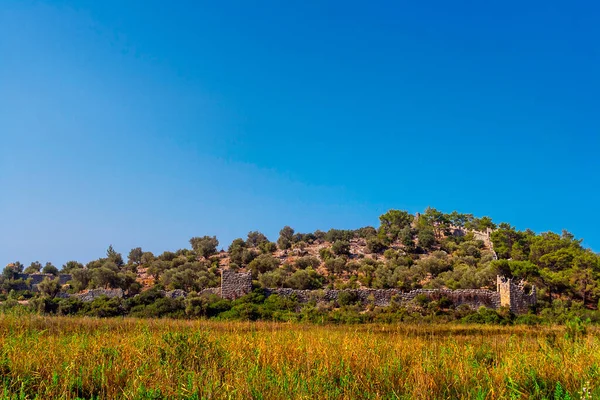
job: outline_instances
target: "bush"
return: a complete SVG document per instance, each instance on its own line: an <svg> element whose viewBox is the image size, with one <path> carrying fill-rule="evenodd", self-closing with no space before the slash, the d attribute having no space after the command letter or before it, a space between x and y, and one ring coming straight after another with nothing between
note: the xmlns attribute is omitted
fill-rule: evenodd
<svg viewBox="0 0 600 400"><path fill-rule="evenodd" d="M325 278L309 267L304 270L298 270L288 278L285 282L285 286L295 289L317 289L321 288L325 280Z"/></svg>
<svg viewBox="0 0 600 400"><path fill-rule="evenodd" d="M259 245L259 249L265 254L270 254L276 251L277 250L277 246L276 243L272 242L264 242Z"/></svg>
<svg viewBox="0 0 600 400"><path fill-rule="evenodd" d="M321 248L319 251L319 255L322 260L325 261L326 261L335 257L334 256L330 249L326 248Z"/></svg>
<svg viewBox="0 0 600 400"><path fill-rule="evenodd" d="M344 255L349 255L350 253L350 246L348 242L343 240L339 240L334 242L331 248L334 254L339 255L337 256Z"/></svg>
<svg viewBox="0 0 600 400"><path fill-rule="evenodd" d="M338 304L342 306L345 306L357 303L359 301L359 297L357 293L353 291L340 291L338 297Z"/></svg>
<svg viewBox="0 0 600 400"><path fill-rule="evenodd" d="M82 309L82 313L85 315L97 317L111 317L125 315L125 310L123 306L121 298L109 298L105 296L102 296L89 303L84 303L84 307Z"/></svg>
<svg viewBox="0 0 600 400"><path fill-rule="evenodd" d="M58 306L58 315L74 315L78 313L83 308L84 304L82 301L74 297L69 298L60 300Z"/></svg>
<svg viewBox="0 0 600 400"><path fill-rule="evenodd" d="M318 258L311 256L306 256L300 258L296 260L295 264L296 268L301 269L305 269L309 267L316 268L321 264L320 260Z"/></svg>
<svg viewBox="0 0 600 400"><path fill-rule="evenodd" d="M346 270L346 268L347 262L345 258L341 257L339 257L335 258L329 259L325 261L325 267L331 275L332 274L340 274Z"/></svg>
<svg viewBox="0 0 600 400"><path fill-rule="evenodd" d="M250 263L248 267L252 272L254 276L258 276L260 274L274 270L279 267L280 263L278 259L275 258L269 254L261 254Z"/></svg>
<svg viewBox="0 0 600 400"><path fill-rule="evenodd" d="M419 246L420 246L426 249L430 249L435 243L435 239L434 232L430 229L421 229L418 234L418 240Z"/></svg>
<svg viewBox="0 0 600 400"><path fill-rule="evenodd" d="M368 253L380 253L384 251L387 247L384 242L380 238L376 237L370 237L367 241L366 249Z"/></svg>
<svg viewBox="0 0 600 400"><path fill-rule="evenodd" d="M273 288L282 287L284 282L286 278L286 273L282 269L278 269L273 271L262 274L258 277L259 282L263 288Z"/></svg>
<svg viewBox="0 0 600 400"><path fill-rule="evenodd" d="M477 312L466 316L461 319L461 322L467 323L490 324L506 324L510 323L510 319L495 310L489 309L481 306Z"/></svg>
<svg viewBox="0 0 600 400"><path fill-rule="evenodd" d="M182 298L172 299L174 298L160 298L153 303L148 305L141 305L132 309L129 315L135 317L151 318L166 317L176 318L184 316L185 308L184 302Z"/></svg>

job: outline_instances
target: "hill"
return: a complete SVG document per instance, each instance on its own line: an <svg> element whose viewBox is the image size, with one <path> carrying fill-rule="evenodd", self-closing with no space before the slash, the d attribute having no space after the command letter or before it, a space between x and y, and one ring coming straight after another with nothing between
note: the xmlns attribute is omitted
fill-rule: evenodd
<svg viewBox="0 0 600 400"><path fill-rule="evenodd" d="M220 251L218 239L212 236L190 238L191 248L155 255L137 248L131 250L126 260L110 246L105 257L83 265L75 261L67 262L59 272L72 275L69 283L63 290L78 292L96 288L121 288L129 298L139 293L178 290L193 294L220 284L220 270L251 271L254 287L305 289L357 289L362 288L411 290L416 289L495 289L497 274L537 287L538 305L534 312L541 318L560 320L570 313L595 318L600 296L600 256L582 247L581 242L568 232L557 233L549 232L537 234L530 230L520 231L506 223L495 224L489 217L477 218L470 214L444 213L429 207L421 214L412 215L405 211L391 210L379 217L379 227L365 227L354 230L331 229L326 232L297 233L290 226L283 227L275 243L259 232L249 232L245 239L239 238ZM17 277L20 272L59 273L53 266L34 263L26 268L17 262L7 266L3 272L2 289L6 296L26 298L43 297L49 290L42 285L39 295L26 291ZM57 283L49 293L50 298L61 290Z"/></svg>

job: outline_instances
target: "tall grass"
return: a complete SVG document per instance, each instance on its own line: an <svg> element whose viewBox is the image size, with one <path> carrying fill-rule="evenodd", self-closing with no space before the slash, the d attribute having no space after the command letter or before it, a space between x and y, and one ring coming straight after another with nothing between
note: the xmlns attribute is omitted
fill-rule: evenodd
<svg viewBox="0 0 600 400"><path fill-rule="evenodd" d="M577 399L584 392L592 398L600 398L600 342L597 330L591 329L585 335L564 337L564 328L493 327L456 325L402 325L320 326L261 322L257 323L200 321L108 319L0 315L0 397L13 399L38 398L160 399L164 398L265 399L293 398L316 399L511 399L515 398L548 399Z"/></svg>

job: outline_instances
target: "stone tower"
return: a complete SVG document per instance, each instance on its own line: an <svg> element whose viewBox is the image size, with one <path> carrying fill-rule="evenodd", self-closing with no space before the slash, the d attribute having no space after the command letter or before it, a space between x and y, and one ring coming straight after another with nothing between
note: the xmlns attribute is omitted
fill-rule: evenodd
<svg viewBox="0 0 600 400"><path fill-rule="evenodd" d="M500 306L506 306L514 313L526 313L529 309L529 307L535 305L537 302L537 293L534 285L529 293L525 293L523 281L516 283L511 279L501 276L497 276L497 291L500 297Z"/></svg>

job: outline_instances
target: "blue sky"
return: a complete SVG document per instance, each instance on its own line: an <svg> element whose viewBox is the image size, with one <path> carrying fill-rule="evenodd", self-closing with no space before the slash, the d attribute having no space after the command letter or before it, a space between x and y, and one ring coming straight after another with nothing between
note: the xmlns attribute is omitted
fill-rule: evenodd
<svg viewBox="0 0 600 400"><path fill-rule="evenodd" d="M446 212L456 210L539 231L568 229L595 250L599 251L600 145L600 5L596 2L387 2L317 1L295 2L33 1L3 0L0 11L0 265L12 262L50 261L59 266L71 258L84 262L103 256L109 244L125 254L136 245L155 253L187 247L190 236L217 235L223 247L252 230L261 230L274 241L280 228L288 224L300 232L377 225L379 215L391 208L421 211L429 205Z"/></svg>

